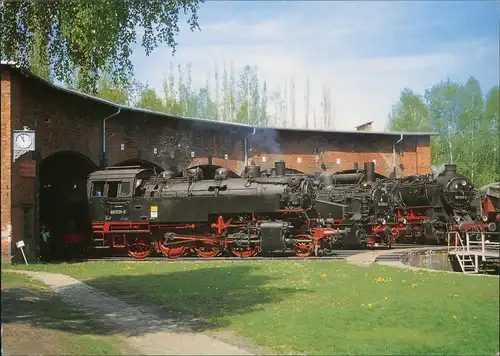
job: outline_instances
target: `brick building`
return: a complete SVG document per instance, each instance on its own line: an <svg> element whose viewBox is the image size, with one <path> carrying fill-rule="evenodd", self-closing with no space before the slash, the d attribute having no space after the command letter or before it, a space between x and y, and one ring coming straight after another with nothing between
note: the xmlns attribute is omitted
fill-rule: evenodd
<svg viewBox="0 0 500 356"><path fill-rule="evenodd" d="M392 133L367 131L333 132L293 129L255 128L245 125L178 117L119 105L97 98L55 86L32 74L9 64L1 64L1 122L2 134L1 179L2 257L8 259L17 254L15 242L24 240L29 255L36 256L38 247L39 225L39 214L43 214L41 187L74 182L84 182L86 176L101 165L146 164L162 169L172 168L181 169L211 161L214 165L224 166L240 174L246 162L254 161L264 169L272 166L276 159L285 159L288 168L307 173L319 172L322 162L330 171L351 168L356 161L361 167L364 161L375 160L377 173L390 175L396 166L396 175L427 173L431 171L430 137L433 133ZM12 130L21 130L26 126L36 132L36 151L24 155L13 162Z"/></svg>

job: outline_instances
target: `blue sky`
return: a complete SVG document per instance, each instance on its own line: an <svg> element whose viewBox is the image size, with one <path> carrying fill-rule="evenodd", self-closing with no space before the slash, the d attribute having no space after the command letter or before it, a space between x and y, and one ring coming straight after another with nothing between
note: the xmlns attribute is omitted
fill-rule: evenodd
<svg viewBox="0 0 500 356"><path fill-rule="evenodd" d="M464 81L471 75L479 80L485 92L499 82L499 27L500 3L493 1L429 1L425 2L409 1L355 1L351 2L327 1L208 1L200 5L199 16L201 31L190 32L187 26L182 25L178 38L179 45L174 57L166 46L160 46L148 58L137 45L133 55L136 77L160 91L170 63L185 65L191 62L193 86L203 86L209 73L217 63L220 71L224 62L233 64L236 71L247 64L257 66L259 76L267 82L269 94L279 86L281 90L293 76L295 82L297 127L305 126L305 109L304 90L307 77L311 84L310 121L315 110L318 120L321 115L321 94L323 85L329 85L334 112L334 128L341 130L349 130L366 121L374 121L374 130L383 130L392 107L398 100L400 92L405 86L421 93L434 84L449 77L453 80ZM270 101L268 111L273 114L274 104Z"/></svg>

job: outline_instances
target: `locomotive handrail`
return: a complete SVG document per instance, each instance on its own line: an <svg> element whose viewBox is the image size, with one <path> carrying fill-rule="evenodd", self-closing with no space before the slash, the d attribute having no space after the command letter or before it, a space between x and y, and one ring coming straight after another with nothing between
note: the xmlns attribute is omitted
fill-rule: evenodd
<svg viewBox="0 0 500 356"><path fill-rule="evenodd" d="M465 232L465 245L460 233L456 231L449 231L448 234L448 253L451 249L454 252L459 252L462 254L479 253L483 255L493 252L499 251L500 247L500 242L490 241L486 241L485 236L490 235L497 235L499 232ZM472 240L470 235L476 235L481 234L481 240ZM453 235L455 239L452 245L451 243L451 239Z"/></svg>

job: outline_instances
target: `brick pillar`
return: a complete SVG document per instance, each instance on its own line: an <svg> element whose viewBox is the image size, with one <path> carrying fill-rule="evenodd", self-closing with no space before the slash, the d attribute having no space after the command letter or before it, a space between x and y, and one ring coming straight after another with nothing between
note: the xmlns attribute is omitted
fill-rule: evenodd
<svg viewBox="0 0 500 356"><path fill-rule="evenodd" d="M11 77L10 72L6 70L1 72L1 135L1 224L2 228L1 241L2 261L11 263L11 249L12 233L11 210L11 175L12 153L12 143L11 138L12 134L11 109Z"/></svg>

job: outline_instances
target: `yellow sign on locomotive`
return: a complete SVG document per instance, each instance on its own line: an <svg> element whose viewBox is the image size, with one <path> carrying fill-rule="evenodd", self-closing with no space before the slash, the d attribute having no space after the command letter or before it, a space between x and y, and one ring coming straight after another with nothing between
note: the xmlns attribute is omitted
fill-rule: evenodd
<svg viewBox="0 0 500 356"><path fill-rule="evenodd" d="M150 211L150 218L155 219L153 218L158 218L158 207L156 206L151 206Z"/></svg>

